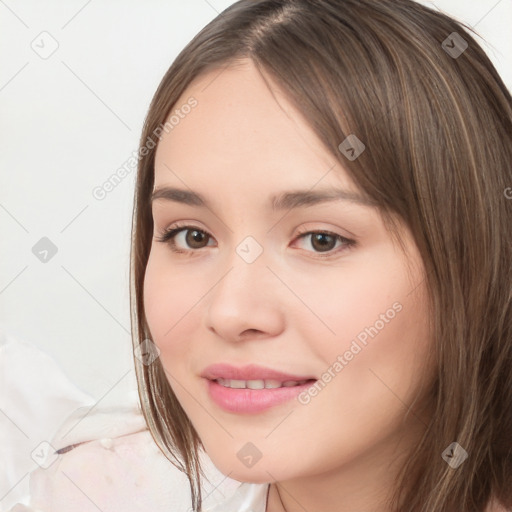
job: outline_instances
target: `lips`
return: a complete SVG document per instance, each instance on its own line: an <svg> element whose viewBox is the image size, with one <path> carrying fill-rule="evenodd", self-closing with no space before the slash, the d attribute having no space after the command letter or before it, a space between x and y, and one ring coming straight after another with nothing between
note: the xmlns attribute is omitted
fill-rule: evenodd
<svg viewBox="0 0 512 512"><path fill-rule="evenodd" d="M201 376L209 380L215 380L220 379L242 381L252 381L261 380L278 381L282 383L292 381L299 382L317 379L311 375L305 375L291 374L275 370L265 367L253 364L240 367L235 367L231 365L223 363L208 366L202 373Z"/></svg>
<svg viewBox="0 0 512 512"><path fill-rule="evenodd" d="M252 364L241 367L236 367L226 364L215 364L206 368L201 375L205 380L207 394L213 402L226 411L238 414L244 413L256 414L289 401L308 388L316 379L309 375L291 374Z"/></svg>

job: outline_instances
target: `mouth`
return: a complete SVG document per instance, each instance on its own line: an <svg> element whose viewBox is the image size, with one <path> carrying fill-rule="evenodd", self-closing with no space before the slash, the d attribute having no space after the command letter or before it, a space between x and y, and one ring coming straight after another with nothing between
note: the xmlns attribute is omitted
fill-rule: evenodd
<svg viewBox="0 0 512 512"><path fill-rule="evenodd" d="M300 381L287 381L251 380L247 381L219 379L211 380L205 379L207 387L206 391L211 401L226 412L238 414L257 414L291 401L315 383L317 379L311 379Z"/></svg>
<svg viewBox="0 0 512 512"><path fill-rule="evenodd" d="M250 389L262 389L267 387L272 388L286 386L292 386L310 380L317 380L311 375L302 375L292 374L262 366L255 364L251 364L239 367L224 363L217 363L209 366L202 371L201 376L209 380L218 380L220 384L227 384L227 387L236 387L240 390L243 382L244 386ZM262 388L261 382L264 383Z"/></svg>
<svg viewBox="0 0 512 512"><path fill-rule="evenodd" d="M316 379L306 379L298 381L292 380L281 381L272 379L248 380L230 379L218 378L213 380L213 381L222 386L231 389L249 389L253 390L272 389L276 389L286 387L293 387L302 386L309 382L313 383Z"/></svg>
<svg viewBox="0 0 512 512"><path fill-rule="evenodd" d="M206 392L209 398L216 406L229 413L242 414L256 414L278 406L290 401L317 381L317 379L310 376L294 375L256 365L249 365L242 367L236 367L225 364L215 364L205 369L201 375L206 385Z"/></svg>

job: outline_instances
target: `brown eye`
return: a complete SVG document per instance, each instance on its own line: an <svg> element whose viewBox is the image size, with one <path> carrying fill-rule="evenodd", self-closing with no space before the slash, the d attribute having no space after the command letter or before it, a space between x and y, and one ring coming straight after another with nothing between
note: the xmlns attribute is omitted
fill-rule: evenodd
<svg viewBox="0 0 512 512"><path fill-rule="evenodd" d="M355 241L344 237L336 233L327 231L307 231L299 234L298 239L302 241L307 239L309 248L304 248L309 252L311 252L321 258L325 258L337 255L338 253L355 246L356 242Z"/></svg>
<svg viewBox="0 0 512 512"><path fill-rule="evenodd" d="M159 242L167 243L174 252L183 253L201 249L207 245L211 238L212 237L208 233L193 226L177 226L166 231L156 240Z"/></svg>
<svg viewBox="0 0 512 512"><path fill-rule="evenodd" d="M208 235L203 231L187 229L186 231L185 240L186 244L191 248L196 249L202 248L205 240L208 241Z"/></svg>
<svg viewBox="0 0 512 512"><path fill-rule="evenodd" d="M327 233L312 233L311 242L312 247L320 252L329 251L333 249L336 245L336 237L333 236Z"/></svg>

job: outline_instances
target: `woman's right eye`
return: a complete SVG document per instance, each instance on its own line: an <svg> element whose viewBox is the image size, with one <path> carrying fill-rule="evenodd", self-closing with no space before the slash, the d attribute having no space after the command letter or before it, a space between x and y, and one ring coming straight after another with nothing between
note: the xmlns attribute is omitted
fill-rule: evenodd
<svg viewBox="0 0 512 512"><path fill-rule="evenodd" d="M208 240L212 239L211 235L205 231L198 228L197 226L186 225L172 227L166 230L156 239L158 242L167 243L173 252L180 253L189 253L207 246L203 244L204 240Z"/></svg>

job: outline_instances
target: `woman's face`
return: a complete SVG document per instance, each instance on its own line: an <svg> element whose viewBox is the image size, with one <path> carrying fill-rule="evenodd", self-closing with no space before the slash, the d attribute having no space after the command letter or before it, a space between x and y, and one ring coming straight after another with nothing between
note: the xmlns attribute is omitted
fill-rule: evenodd
<svg viewBox="0 0 512 512"><path fill-rule="evenodd" d="M394 243L375 207L353 199L359 193L340 163L328 153L299 114L276 89L278 104L249 60L242 66L213 72L191 85L178 101L172 129L162 137L155 157L155 191L167 187L182 190L182 194L162 194L153 201L154 235L145 277L144 298L146 317L169 382L216 466L225 474L240 481L262 482L281 481L350 468L355 476L364 467L383 468L377 461L395 459L398 439L403 433L425 428L414 408L402 422L412 402L421 398L422 373L430 350L423 262L408 231L402 232L408 251L407 258ZM300 194L329 194L336 189L347 193L330 200L300 200ZM185 228L165 243L156 239L177 225ZM224 368L208 369L217 363L234 367L231 374ZM281 385L286 381L307 381L303 386ZM193 108L182 108L192 96L197 102ZM201 195L207 205L200 204L193 194Z"/></svg>

